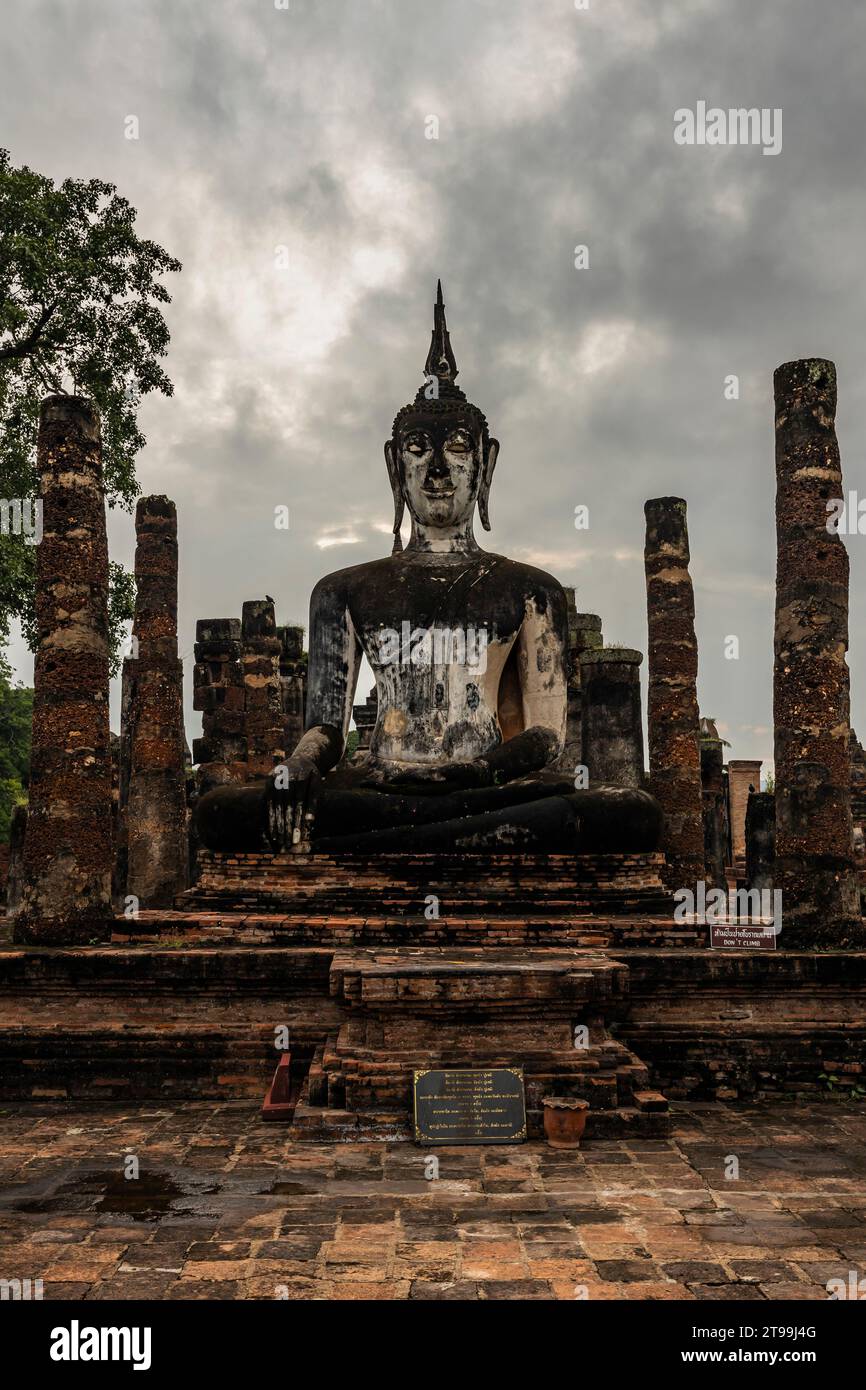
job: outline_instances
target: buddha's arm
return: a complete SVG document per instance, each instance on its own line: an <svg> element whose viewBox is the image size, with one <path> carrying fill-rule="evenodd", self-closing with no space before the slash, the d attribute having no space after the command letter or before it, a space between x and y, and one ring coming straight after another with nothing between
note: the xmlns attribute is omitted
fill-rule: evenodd
<svg viewBox="0 0 866 1390"><path fill-rule="evenodd" d="M516 659L522 699L524 731L483 756L483 761L489 765L494 781L509 781L547 766L563 749L565 738L567 691L564 656L567 619L564 593L557 588L545 594L541 605L535 597L527 600L526 612L517 640Z"/></svg>
<svg viewBox="0 0 866 1390"><path fill-rule="evenodd" d="M309 753L315 760L320 772L325 773L338 762L343 753L350 722L361 657L361 647L350 616L345 586L338 576L328 576L316 585L311 598L306 730L295 751Z"/></svg>
<svg viewBox="0 0 866 1390"><path fill-rule="evenodd" d="M329 576L317 585L311 598L306 730L286 763L275 771L270 794L281 802L284 808L286 839L296 844L312 826L321 778L339 762L345 747L360 664L361 648L351 620L345 587L339 576Z"/></svg>

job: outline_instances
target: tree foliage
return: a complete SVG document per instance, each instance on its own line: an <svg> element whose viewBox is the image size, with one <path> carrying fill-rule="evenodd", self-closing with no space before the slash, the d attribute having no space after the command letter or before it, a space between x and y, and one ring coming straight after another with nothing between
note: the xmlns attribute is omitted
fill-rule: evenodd
<svg viewBox="0 0 866 1390"><path fill-rule="evenodd" d="M9 824L14 806L26 800L26 790L29 779L29 771L31 740L31 722L33 691L22 686L13 684L8 664L0 658L0 843L7 843L9 836Z"/></svg>
<svg viewBox="0 0 866 1390"><path fill-rule="evenodd" d="M154 390L170 396L174 387L159 362L168 349L169 333L160 308L171 299L159 276L180 270L180 263L155 242L138 237L134 228L136 212L111 184L98 179L66 179L58 184L25 166L13 167L7 151L0 149L0 498L27 498L36 494L35 446L40 402L46 394L72 392L91 397L102 415L104 485L109 504L130 508L137 493L135 457L146 441L137 421L141 398ZM0 644L7 637L11 618L20 617L26 634L32 642L35 551L21 536L0 536ZM115 609L124 602L122 592L112 596Z"/></svg>

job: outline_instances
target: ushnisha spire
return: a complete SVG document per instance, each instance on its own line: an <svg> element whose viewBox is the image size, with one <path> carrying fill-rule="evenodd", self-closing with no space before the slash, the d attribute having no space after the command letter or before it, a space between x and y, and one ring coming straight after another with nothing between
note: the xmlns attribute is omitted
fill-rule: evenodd
<svg viewBox="0 0 866 1390"><path fill-rule="evenodd" d="M427 378L438 377L441 390L443 384L453 385L459 372L451 345L445 317L445 309L440 278L437 282L437 296L434 308L434 325L431 337L431 342L424 369Z"/></svg>
<svg viewBox="0 0 866 1390"><path fill-rule="evenodd" d="M421 413L428 415L458 414L474 420L485 439L487 434L487 422L482 412L468 401L464 393L455 381L458 370L447 327L441 281L439 279L434 310L434 325L424 371L425 379L418 389L414 402L402 408L394 421L393 438L397 438L401 425Z"/></svg>

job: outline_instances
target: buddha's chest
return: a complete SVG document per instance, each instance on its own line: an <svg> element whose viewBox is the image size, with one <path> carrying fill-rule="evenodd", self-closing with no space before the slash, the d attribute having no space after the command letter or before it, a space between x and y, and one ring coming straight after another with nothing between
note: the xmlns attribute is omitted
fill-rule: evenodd
<svg viewBox="0 0 866 1390"><path fill-rule="evenodd" d="M434 656L437 664L455 662L461 665L466 652L471 662L477 648L510 647L518 635L525 611L523 595L506 584L493 565L475 564L462 567L444 567L440 570L407 568L382 577L381 581L350 597L350 612L353 625L368 658L390 663L398 650L405 661L412 652L429 664L428 654Z"/></svg>

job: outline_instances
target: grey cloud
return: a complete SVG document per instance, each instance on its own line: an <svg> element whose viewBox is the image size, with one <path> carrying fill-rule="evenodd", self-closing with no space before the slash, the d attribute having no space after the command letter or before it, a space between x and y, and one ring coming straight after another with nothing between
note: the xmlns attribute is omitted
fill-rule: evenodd
<svg viewBox="0 0 866 1390"><path fill-rule="evenodd" d="M672 491L687 497L697 593L701 706L737 731L733 756L771 756L773 520L772 369L792 356L831 355L840 367L839 431L847 484L865 493L866 389L862 369L864 191L862 173L864 8L853 1L769 0L596 4L578 13L564 0L442 0L293 0L287 13L250 0L193 6L8 0L0 118L13 157L57 176L98 174L115 181L140 211L140 227L185 261L170 310L175 398L147 402L141 487L176 497L182 530L182 650L190 651L196 616L237 612L244 597L275 593L281 618L304 616L311 587L322 572L387 551L390 502L381 449L395 412L417 389L427 346L436 276L442 275L461 384L485 411L503 446L492 502L493 549L562 556L561 578L577 584L579 607L601 612L609 638L643 647L643 500ZM783 108L784 150L771 160L755 149L675 147L672 113L701 99L720 105ZM865 727L866 649L859 636L866 542L851 538L853 718ZM111 518L116 556L131 560L131 520ZM354 531L359 544L320 550L315 541L329 527ZM292 532L276 533L269 519L277 502L292 507ZM126 113L141 115L141 141L122 140ZM590 506L591 532L573 530L575 504ZM724 660L723 638L740 635L741 661ZM590 270L574 270L573 247L590 246ZM425 115L440 116L440 140L424 140ZM727 374L740 376L740 401L722 397ZM274 269L275 245L289 246L289 272Z"/></svg>

